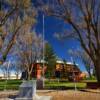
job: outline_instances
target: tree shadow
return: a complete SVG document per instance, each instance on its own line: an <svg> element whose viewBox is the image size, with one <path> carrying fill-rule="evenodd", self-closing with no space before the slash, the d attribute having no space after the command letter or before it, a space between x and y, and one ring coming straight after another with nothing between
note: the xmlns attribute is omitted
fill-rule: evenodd
<svg viewBox="0 0 100 100"><path fill-rule="evenodd" d="M80 89L82 90L78 90L82 92L86 92L93 93L100 94L100 90L99 92L95 91L93 91L85 89Z"/></svg>
<svg viewBox="0 0 100 100"><path fill-rule="evenodd" d="M14 99L19 95L9 95L8 98L13 99Z"/></svg>

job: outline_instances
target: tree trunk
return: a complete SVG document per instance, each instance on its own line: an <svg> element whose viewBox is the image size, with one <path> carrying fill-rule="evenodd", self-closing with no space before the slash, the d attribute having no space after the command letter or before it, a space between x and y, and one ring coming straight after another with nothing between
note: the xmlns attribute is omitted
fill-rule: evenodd
<svg viewBox="0 0 100 100"><path fill-rule="evenodd" d="M28 80L31 80L31 73L29 71L28 76Z"/></svg>
<svg viewBox="0 0 100 100"><path fill-rule="evenodd" d="M97 59L99 60L95 62L95 67L96 75L99 85L100 83L100 60L99 62L100 59Z"/></svg>
<svg viewBox="0 0 100 100"><path fill-rule="evenodd" d="M89 68L88 73L90 78L92 78L91 71Z"/></svg>
<svg viewBox="0 0 100 100"><path fill-rule="evenodd" d="M17 72L16 74L16 79L20 78L19 77L19 74Z"/></svg>

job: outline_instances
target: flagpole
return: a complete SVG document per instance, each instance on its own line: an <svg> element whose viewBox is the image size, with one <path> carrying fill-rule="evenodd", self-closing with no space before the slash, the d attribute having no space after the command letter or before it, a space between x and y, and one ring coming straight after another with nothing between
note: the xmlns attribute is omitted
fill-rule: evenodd
<svg viewBox="0 0 100 100"><path fill-rule="evenodd" d="M43 73L43 89L44 87L44 64L45 66L44 61L45 57L44 59L45 53L44 55L45 45L45 37L44 33L45 35L44 24L45 24L44 21L44 13L43 16L43 71L42 69Z"/></svg>
<svg viewBox="0 0 100 100"><path fill-rule="evenodd" d="M45 33L44 28L44 13L43 15L43 66L44 64L44 44L45 46L44 42L45 44L44 40L45 36L44 38L44 31Z"/></svg>

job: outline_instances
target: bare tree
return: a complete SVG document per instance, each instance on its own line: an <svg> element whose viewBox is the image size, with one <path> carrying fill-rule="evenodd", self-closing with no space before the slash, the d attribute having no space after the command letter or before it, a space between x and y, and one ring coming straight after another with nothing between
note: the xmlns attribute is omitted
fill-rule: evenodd
<svg viewBox="0 0 100 100"><path fill-rule="evenodd" d="M9 79L10 79L10 77L12 69L12 65L9 61L5 61L1 67L1 69L3 73L4 78Z"/></svg>
<svg viewBox="0 0 100 100"><path fill-rule="evenodd" d="M43 43L42 36L40 35L35 34L37 33L25 33L25 34L21 36L20 34L19 37L18 37L16 46L18 53L17 53L20 57L21 62L23 66L23 70L24 69L27 71L28 75L28 80L32 79L31 78L31 76L33 69L35 63L36 65L37 60L41 60L42 58L42 46L43 48L42 43Z"/></svg>
<svg viewBox="0 0 100 100"><path fill-rule="evenodd" d="M23 69L22 64L20 61L21 60L16 59L15 61L12 61L12 65L13 69L11 70L13 70L17 80L18 78L19 80L19 75L20 75ZM15 56L16 56L16 55L15 54Z"/></svg>
<svg viewBox="0 0 100 100"><path fill-rule="evenodd" d="M92 77L92 73L91 73L94 68L93 64L90 58L87 54L87 53L83 51L85 50L74 50L74 51L70 49L68 52L68 53L76 59L78 59L82 61L85 67L87 72L88 72L90 79Z"/></svg>
<svg viewBox="0 0 100 100"><path fill-rule="evenodd" d="M71 27L69 28L68 26L67 32L63 34L65 36L63 37L68 37L68 36L76 38L80 43L82 47L89 56L93 62L93 63L95 67L97 79L100 84L100 27L99 29L100 23L100 0L49 0L46 2L43 1L45 0L41 0L41 6L44 10L46 14L50 16L54 16L59 18L61 19Z"/></svg>
<svg viewBox="0 0 100 100"><path fill-rule="evenodd" d="M34 18L36 14L36 12L34 8L33 6L32 8L31 0L0 0L0 5L1 3L0 10L0 51L2 56L1 58L1 62L4 62L8 54L15 42L14 42L16 38L16 35L23 32L29 28L29 26L32 26L33 25L35 21ZM6 43L6 47L5 45Z"/></svg>

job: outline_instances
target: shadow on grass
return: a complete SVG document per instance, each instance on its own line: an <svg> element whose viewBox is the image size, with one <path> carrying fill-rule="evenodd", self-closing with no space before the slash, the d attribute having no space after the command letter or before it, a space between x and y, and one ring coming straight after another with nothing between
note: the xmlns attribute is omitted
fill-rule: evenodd
<svg viewBox="0 0 100 100"><path fill-rule="evenodd" d="M60 86L53 86L55 87L51 86L53 87L45 87L45 90L74 90L75 88L76 87L72 87ZM80 89L84 89L86 88L78 87L76 88L80 90Z"/></svg>

